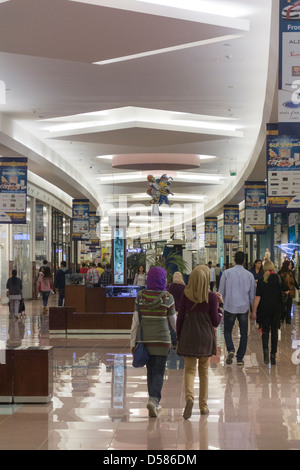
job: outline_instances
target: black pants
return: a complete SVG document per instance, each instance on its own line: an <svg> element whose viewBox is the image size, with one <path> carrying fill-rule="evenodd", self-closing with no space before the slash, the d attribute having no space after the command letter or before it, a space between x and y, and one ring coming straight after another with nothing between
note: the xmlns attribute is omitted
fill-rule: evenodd
<svg viewBox="0 0 300 470"><path fill-rule="evenodd" d="M263 321L262 324L262 344L263 350L268 350L269 348L269 343L270 331L271 333L271 349L270 353L273 354L277 354L278 334L279 324L279 320L277 316L273 316L270 321Z"/></svg>
<svg viewBox="0 0 300 470"><path fill-rule="evenodd" d="M281 320L282 320L283 323L284 321L288 324L292 323L291 322L291 315L292 303L293 299L289 294L287 297L287 301L286 301L284 306L283 307L283 311Z"/></svg>

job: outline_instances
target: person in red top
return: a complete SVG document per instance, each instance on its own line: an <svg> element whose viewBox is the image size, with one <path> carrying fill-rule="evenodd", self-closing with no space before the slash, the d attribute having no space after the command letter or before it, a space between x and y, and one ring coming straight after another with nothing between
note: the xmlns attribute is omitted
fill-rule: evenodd
<svg viewBox="0 0 300 470"><path fill-rule="evenodd" d="M184 419L190 419L194 402L194 382L198 362L198 368L200 385L199 390L199 408L202 415L208 414L209 410L207 405L208 393L208 370L211 356L217 354L215 329L219 324L222 318L223 311L219 306L224 302L220 294L210 291L210 269L206 266L198 265L191 273L189 279L188 284L183 293L180 301L176 326L178 343L177 346L177 354L184 357L185 368L184 372L185 394L186 404L183 415Z"/></svg>
<svg viewBox="0 0 300 470"><path fill-rule="evenodd" d="M80 269L80 273L86 274L88 272L88 268L86 267L85 263L82 263L82 267Z"/></svg>

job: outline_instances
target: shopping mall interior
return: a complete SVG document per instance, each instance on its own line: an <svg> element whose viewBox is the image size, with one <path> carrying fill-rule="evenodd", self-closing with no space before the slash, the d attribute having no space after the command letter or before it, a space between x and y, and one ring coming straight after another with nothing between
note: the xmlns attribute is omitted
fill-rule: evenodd
<svg viewBox="0 0 300 470"><path fill-rule="evenodd" d="M175 456L171 463L180 463L176 456L197 456L200 450L300 450L300 301L298 288L293 298L290 323L280 324L276 364L264 361L261 330L249 315L247 347L242 368L235 361L228 365L223 319L215 330L217 350L209 362L208 414L203 415L197 403L200 387L199 376L195 380L195 402L190 418L185 420L184 361L174 343L168 352L160 406L155 418L148 411L147 367L133 368L130 338L135 299L146 286L135 281L141 265L146 275L153 266L165 268L169 285L175 271L181 271L186 286L194 267L211 263L218 277L211 290L218 291L220 275L235 265L235 254L241 250L245 255L244 269L249 271L257 260L272 260L276 274L285 260L290 260L296 287L299 283L300 181L299 43L300 3L289 0L141 0L0 0L0 334L0 450L67 450L106 451L105 455L117 456L126 451L139 459L156 451ZM14 271L21 281L25 310L13 313L14 295L8 293L8 282ZM45 266L50 269L51 285L45 298L39 279ZM65 286L63 292L57 279L60 267L64 266ZM237 321L232 331L235 344L241 339ZM97 270L96 280L85 268Z"/></svg>

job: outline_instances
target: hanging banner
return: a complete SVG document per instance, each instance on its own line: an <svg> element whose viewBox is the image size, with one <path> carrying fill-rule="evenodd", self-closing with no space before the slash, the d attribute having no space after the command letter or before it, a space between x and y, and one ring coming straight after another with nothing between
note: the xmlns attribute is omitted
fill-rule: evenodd
<svg viewBox="0 0 300 470"><path fill-rule="evenodd" d="M279 134L299 134L300 118L300 25L300 1L292 2L289 0L280 0L279 25L279 60L278 101L278 112Z"/></svg>
<svg viewBox="0 0 300 470"><path fill-rule="evenodd" d="M300 136L278 135L278 124L267 124L267 131L266 147L267 155L267 213L286 212L300 212Z"/></svg>
<svg viewBox="0 0 300 470"><path fill-rule="evenodd" d="M239 205L225 205L224 208L224 230L223 228L224 243L239 243Z"/></svg>
<svg viewBox="0 0 300 470"><path fill-rule="evenodd" d="M89 200L85 199L74 199L72 209L72 220L73 224L72 237L73 240L88 240L89 234Z"/></svg>
<svg viewBox="0 0 300 470"><path fill-rule="evenodd" d="M126 266L125 262L126 256L126 238L125 229L121 228L115 228L113 235L113 274L114 284L123 285L126 283Z"/></svg>
<svg viewBox="0 0 300 470"><path fill-rule="evenodd" d="M36 214L35 221L35 240L38 241L43 241L44 239L44 226L43 207L43 203L41 202L36 201L36 206L35 210Z"/></svg>
<svg viewBox="0 0 300 470"><path fill-rule="evenodd" d="M266 217L266 210L267 206L266 201L266 182L256 182L246 181L245 184L245 225L244 229L245 233L250 233L261 234L266 233L267 228Z"/></svg>
<svg viewBox="0 0 300 470"><path fill-rule="evenodd" d="M0 195L0 223L26 224L27 192L27 171L28 163L27 158L12 158L0 157L0 174L1 178Z"/></svg>
<svg viewBox="0 0 300 470"><path fill-rule="evenodd" d="M205 220L205 248L217 248L217 233L218 227L217 218L215 217L206 217Z"/></svg>

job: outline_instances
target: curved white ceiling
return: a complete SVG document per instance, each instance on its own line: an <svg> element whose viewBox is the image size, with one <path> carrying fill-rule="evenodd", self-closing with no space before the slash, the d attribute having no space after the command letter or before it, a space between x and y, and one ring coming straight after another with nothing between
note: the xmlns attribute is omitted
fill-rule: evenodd
<svg viewBox="0 0 300 470"><path fill-rule="evenodd" d="M223 204L237 199L245 179L250 179L264 157L265 124L269 122L276 83L277 67L277 36L278 0L217 0L184 2L185 9L173 6L178 2L163 0L8 0L0 3L0 81L4 86L0 107L0 151L2 155L26 155L29 160L29 170L50 182L73 197L88 197L95 207L122 196L132 203L139 201L146 205L147 175L142 172L138 177L131 171L112 167L112 155L181 154L202 155L199 168L173 173L173 201L178 203L188 197L190 201L203 201L204 212L212 214L219 212ZM237 177L231 177L229 170L237 170ZM266 175L260 169L262 181Z"/></svg>

